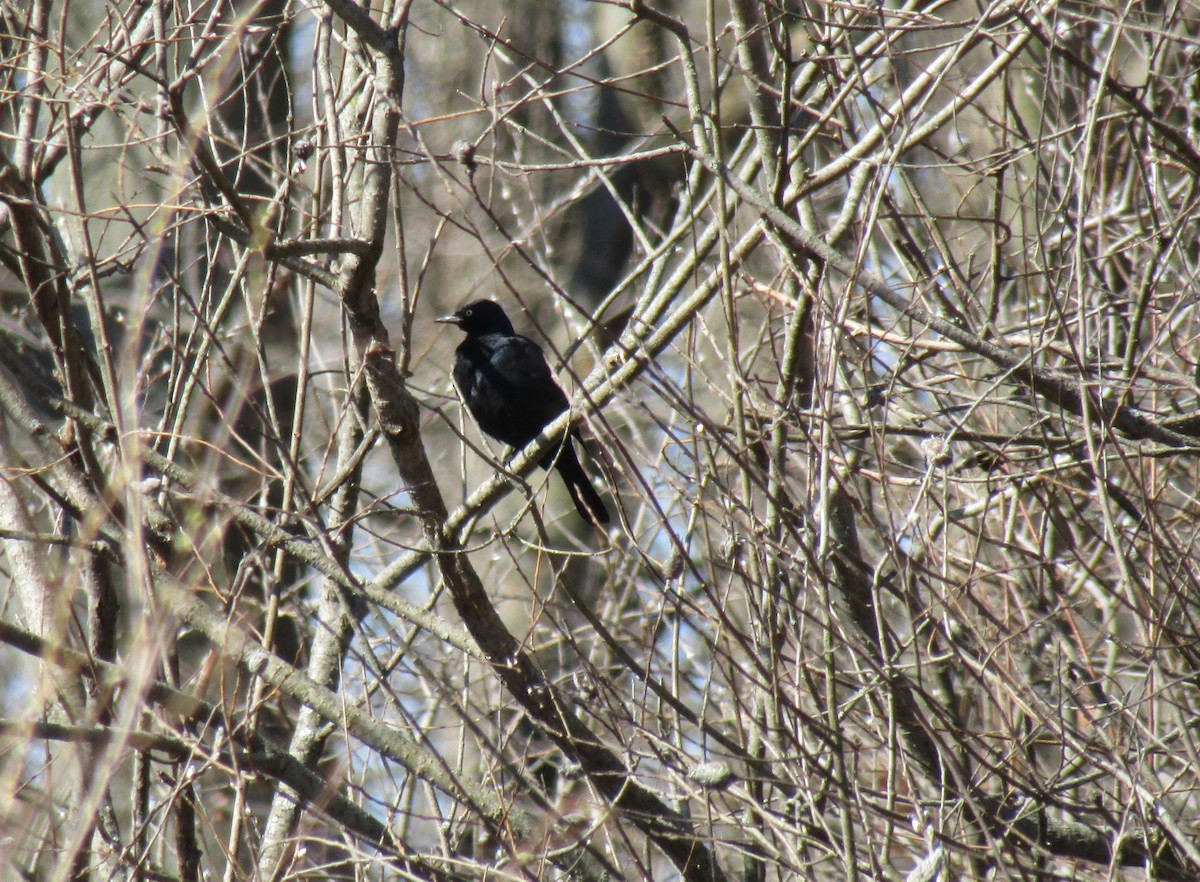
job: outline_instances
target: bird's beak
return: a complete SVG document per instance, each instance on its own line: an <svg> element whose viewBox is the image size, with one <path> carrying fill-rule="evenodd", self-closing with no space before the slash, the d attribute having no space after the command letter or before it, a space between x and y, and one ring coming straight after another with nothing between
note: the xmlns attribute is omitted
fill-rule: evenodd
<svg viewBox="0 0 1200 882"><path fill-rule="evenodd" d="M445 323L459 325L461 320L456 314L449 314L436 318L434 322L441 323Z"/></svg>

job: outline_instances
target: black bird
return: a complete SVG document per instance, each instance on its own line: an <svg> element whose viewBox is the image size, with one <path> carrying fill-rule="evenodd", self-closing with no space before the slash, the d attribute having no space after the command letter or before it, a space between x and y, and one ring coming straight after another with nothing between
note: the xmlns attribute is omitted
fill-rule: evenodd
<svg viewBox="0 0 1200 882"><path fill-rule="evenodd" d="M435 321L457 325L467 335L456 351L453 380L467 408L484 433L519 451L540 434L545 427L569 408L567 397L555 380L541 348L537 343L516 333L502 307L492 300L477 300ZM581 466L570 439L580 440L576 430L571 427L561 448L553 448L539 461L543 470L554 466L562 477L580 515L594 525L607 524L610 518L606 507Z"/></svg>

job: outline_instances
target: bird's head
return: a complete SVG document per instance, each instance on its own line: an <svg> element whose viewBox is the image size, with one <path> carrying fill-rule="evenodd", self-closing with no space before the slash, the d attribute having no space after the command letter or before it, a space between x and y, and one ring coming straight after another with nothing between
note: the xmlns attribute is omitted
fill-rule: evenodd
<svg viewBox="0 0 1200 882"><path fill-rule="evenodd" d="M464 305L452 314L439 317L436 322L454 324L469 335L493 333L514 334L514 329L502 307L493 300L481 299Z"/></svg>

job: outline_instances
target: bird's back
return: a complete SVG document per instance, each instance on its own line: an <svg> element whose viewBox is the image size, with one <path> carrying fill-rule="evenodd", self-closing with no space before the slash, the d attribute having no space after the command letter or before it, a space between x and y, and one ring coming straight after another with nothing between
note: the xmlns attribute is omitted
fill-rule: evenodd
<svg viewBox="0 0 1200 882"><path fill-rule="evenodd" d="M566 396L555 380L539 346L528 338L514 334L490 333L468 338L459 345L453 374L455 383L472 415L486 434L514 448L521 448L538 435L544 426L569 408Z"/></svg>

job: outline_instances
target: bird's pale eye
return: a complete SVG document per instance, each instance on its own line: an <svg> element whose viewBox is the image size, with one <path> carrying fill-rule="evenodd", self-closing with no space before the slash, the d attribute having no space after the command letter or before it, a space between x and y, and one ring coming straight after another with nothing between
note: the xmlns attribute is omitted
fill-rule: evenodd
<svg viewBox="0 0 1200 882"><path fill-rule="evenodd" d="M473 310L469 309L467 309L463 311L463 318L467 318L471 317Z"/></svg>

